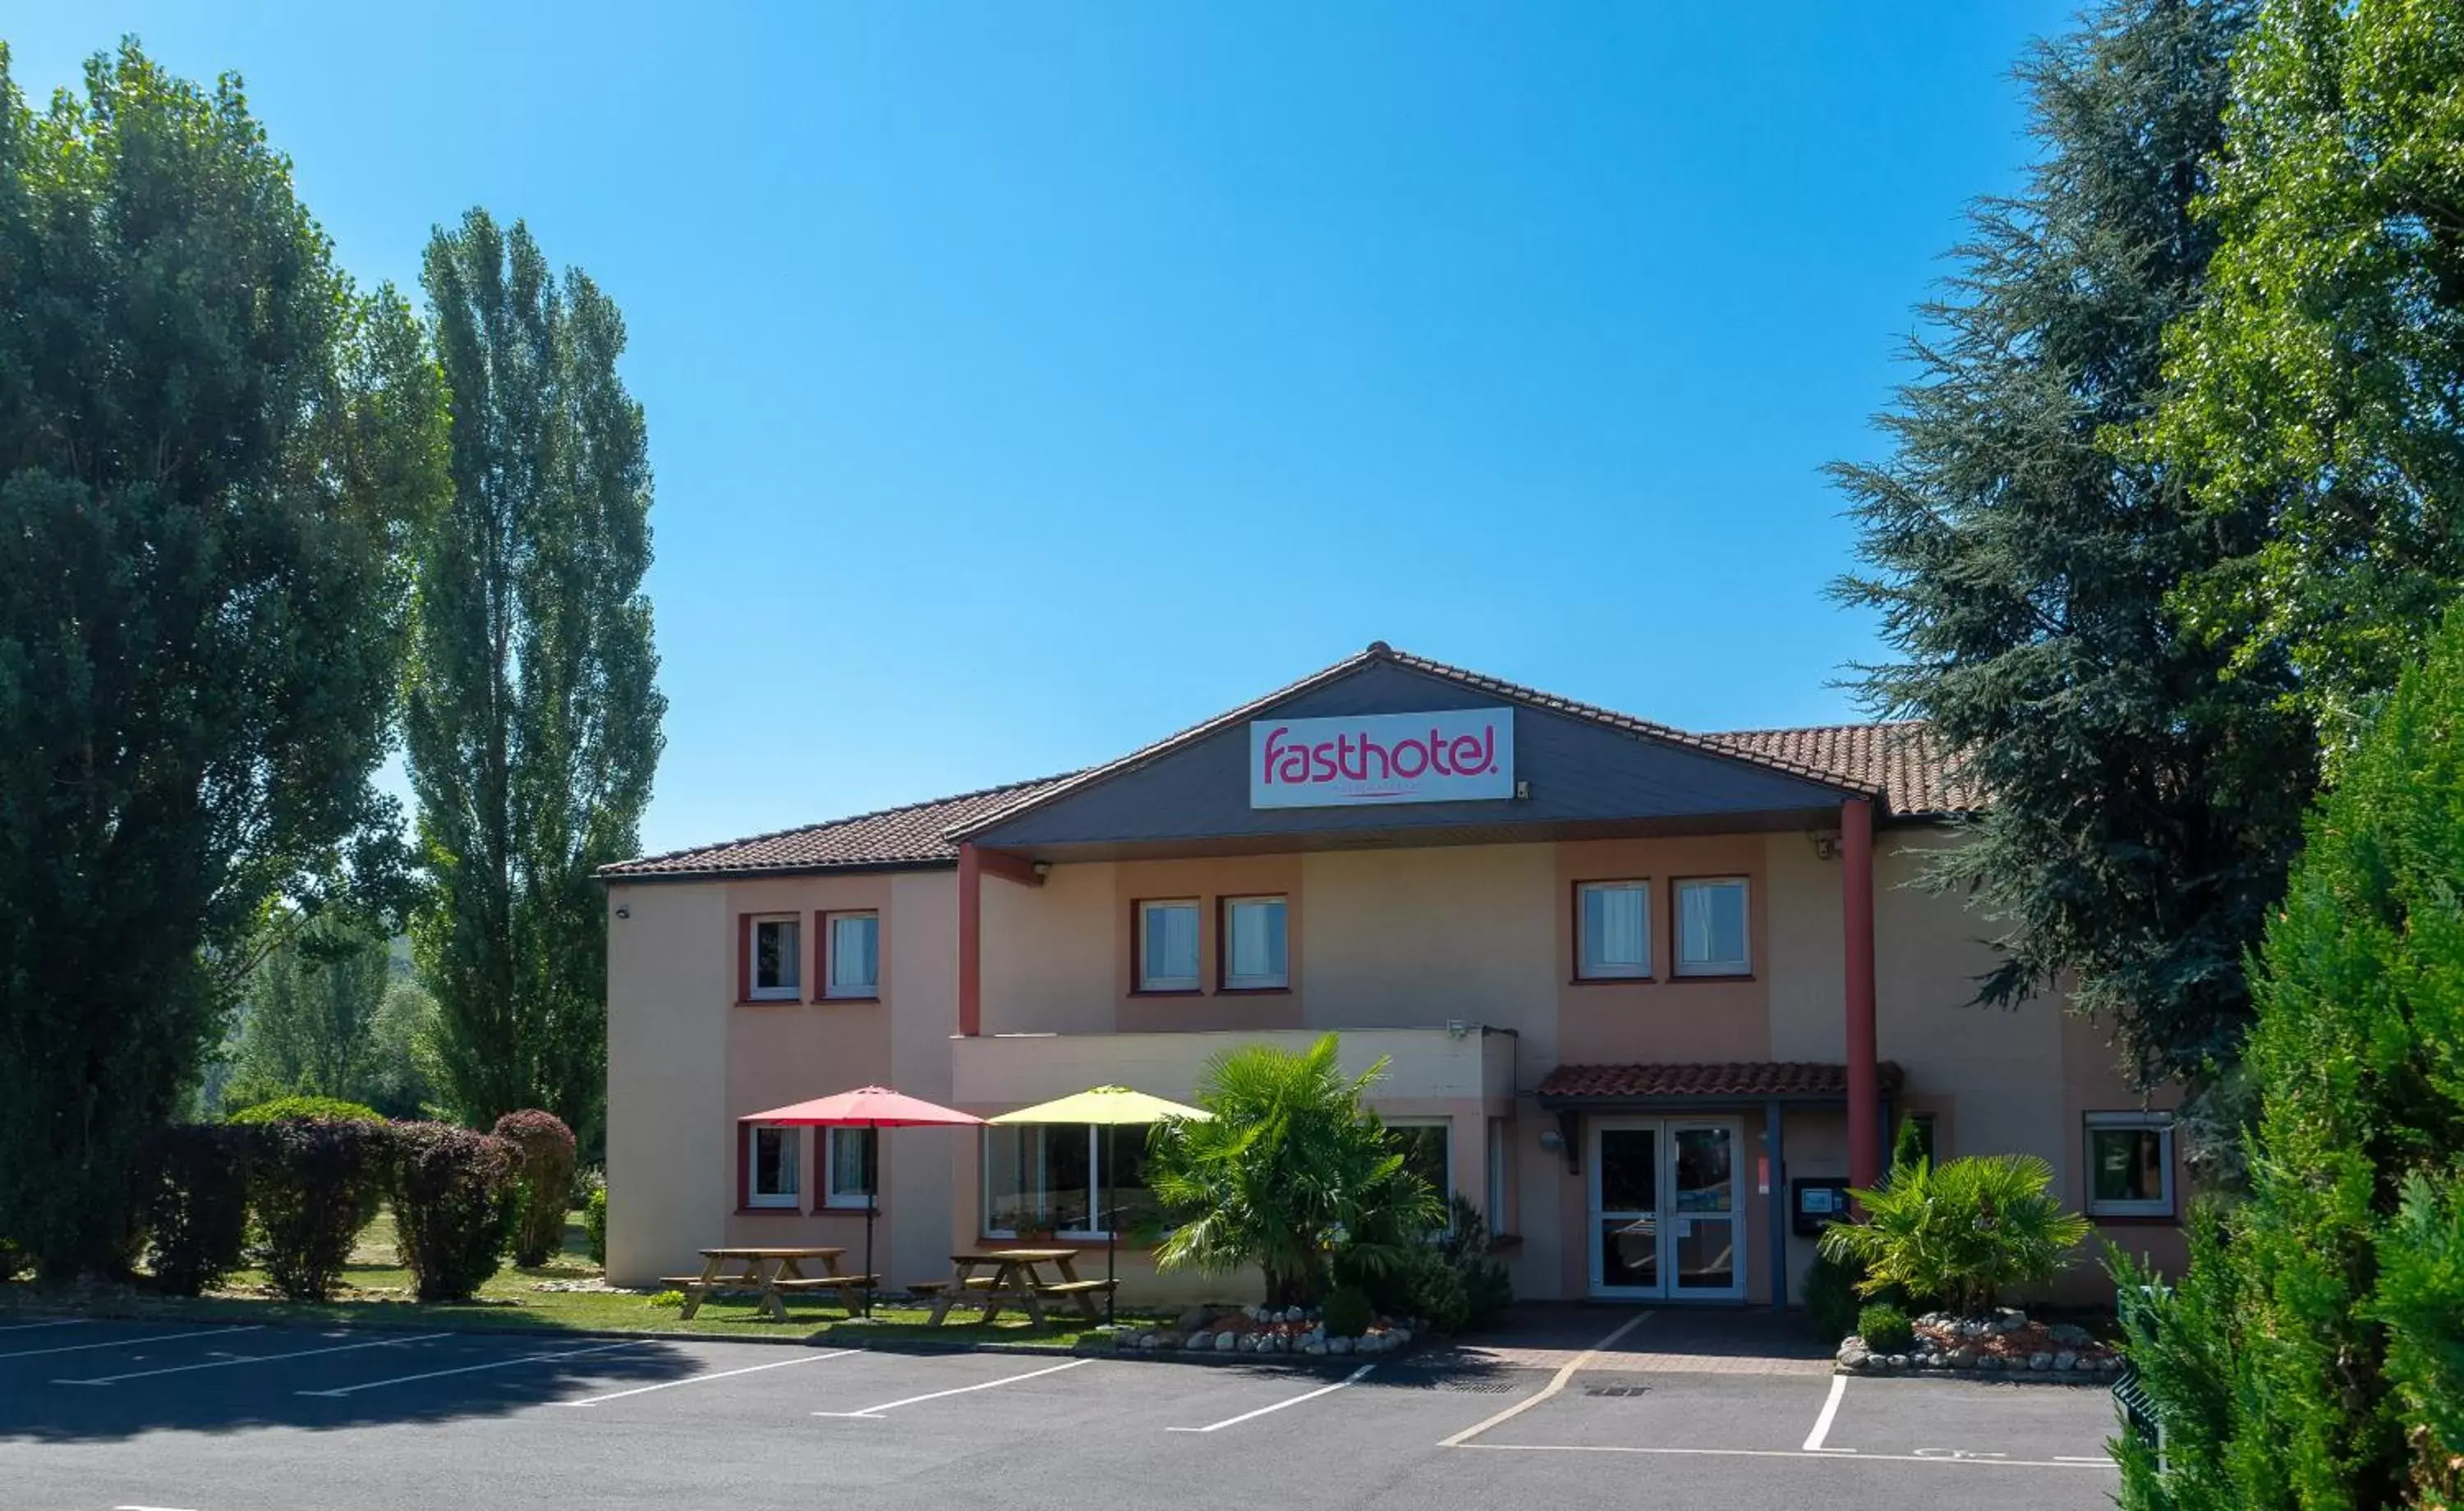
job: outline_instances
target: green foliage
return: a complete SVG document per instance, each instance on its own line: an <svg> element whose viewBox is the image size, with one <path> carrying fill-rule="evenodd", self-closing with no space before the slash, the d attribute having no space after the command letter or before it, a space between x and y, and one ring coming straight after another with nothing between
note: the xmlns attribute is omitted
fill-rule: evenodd
<svg viewBox="0 0 2464 1511"><path fill-rule="evenodd" d="M2342 755L2425 640L2464 577L2464 433L2456 405L2464 386L2464 237L2458 237L2457 157L2464 152L2464 28L2451 0L2268 0L2238 61L2229 131L2201 230L2220 237L2205 303L2168 334L2168 400L2147 433L2150 451L2189 476L2199 499L2241 547L2186 586L2181 597L2193 624L2250 666L2266 667L2287 649L2300 676L2284 690ZM2237 521L2255 514L2266 528L2246 537Z"/></svg>
<svg viewBox="0 0 2464 1511"><path fill-rule="evenodd" d="M253 1130L240 1126L172 1125L158 1130L148 1141L139 1190L138 1212L151 1247L151 1270L158 1287L178 1295L194 1296L218 1283L244 1261L251 1172L255 1141Z"/></svg>
<svg viewBox="0 0 2464 1511"><path fill-rule="evenodd" d="M1878 1302L1864 1305L1857 1314L1856 1330L1871 1351L1887 1354L1906 1352L1914 1344L1915 1336L1911 1321L1901 1307L1889 1303Z"/></svg>
<svg viewBox="0 0 2464 1511"><path fill-rule="evenodd" d="M387 1124L352 1119L277 1118L255 1126L257 1155L252 1166L250 1204L263 1240L265 1268L276 1288L292 1300L323 1300L332 1293L358 1234L378 1206L386 1185L393 1129Z"/></svg>
<svg viewBox="0 0 2464 1511"><path fill-rule="evenodd" d="M1879 422L1894 449L1884 463L1835 467L1859 525L1862 567L1837 586L1842 600L1877 611L1895 660L1862 669L1865 699L1885 716L1923 718L1991 804L1926 862L1926 882L1997 920L2002 962L1982 983L1983 1001L2010 1006L2063 978L2075 1006L2111 1024L2140 1077L2151 1083L2202 1074L2211 1059L2229 1061L2250 1017L2243 959L2284 883L2316 764L2308 723L2280 705L2294 680L2280 656L2233 654L2180 620L2171 599L2178 583L2255 545L2262 519L2203 511L2167 464L2131 455L2125 439L2163 401L2163 331L2197 306L2216 232L2192 213L2221 137L2231 53L2247 25L2247 0L2107 0L2074 36L2041 48L2021 65L2039 158L2017 197L1982 202L1946 299L1925 310L1930 328L1910 353L1922 375Z"/></svg>
<svg viewBox="0 0 2464 1511"><path fill-rule="evenodd" d="M294 929L286 921L275 931L282 936L251 976L218 1102L229 1108L295 1093L363 1102L389 1117L417 1117L435 1094L430 1074L433 1010L383 933L355 919L329 917Z"/></svg>
<svg viewBox="0 0 2464 1511"><path fill-rule="evenodd" d="M1438 1246L1440 1254L1460 1278L1465 1306L1461 1325L1451 1331L1480 1330L1499 1321L1512 1303L1512 1285L1507 1267L1491 1252L1492 1237L1485 1215L1462 1192L1454 1193L1449 1200L1449 1231ZM1416 1314L1435 1320L1434 1312L1422 1309Z"/></svg>
<svg viewBox="0 0 2464 1511"><path fill-rule="evenodd" d="M650 483L642 413L615 374L626 333L617 307L578 269L558 281L522 223L503 230L482 210L430 239L422 272L452 408L452 500L420 564L416 643L404 732L430 890L412 931L420 975L437 1005L446 1099L474 1124L524 1106L546 1106L596 1147L605 1093L605 900L595 869L638 851L637 829L662 744L649 603L639 589L650 558Z"/></svg>
<svg viewBox="0 0 2464 1511"><path fill-rule="evenodd" d="M310 916L345 889L371 890L401 872L392 804L373 789L399 679L407 590L400 551L442 499L446 419L441 387L410 313L389 290L355 291L231 77L208 90L166 75L132 43L88 63L83 87L31 112L0 53L0 1223L56 1275L122 1263L143 1137L169 1120L254 959L274 898Z"/></svg>
<svg viewBox="0 0 2464 1511"><path fill-rule="evenodd" d="M1329 1290L1322 1307L1322 1320L1329 1337L1359 1337L1375 1322L1376 1308L1366 1293L1353 1286L1338 1285Z"/></svg>
<svg viewBox="0 0 2464 1511"><path fill-rule="evenodd" d="M584 1199L583 1208L588 1256L593 1263L604 1268L606 1262L606 1217L607 1189L602 1179L590 1188Z"/></svg>
<svg viewBox="0 0 2464 1511"><path fill-rule="evenodd" d="M570 1129L552 1114L537 1108L505 1113L495 1125L495 1136L507 1142L517 1152L518 1215L514 1232L514 1256L517 1266L542 1266L561 1250L577 1161L575 1139Z"/></svg>
<svg viewBox="0 0 2464 1511"><path fill-rule="evenodd" d="M33 1264L33 1256L21 1247L4 1237L0 1237L0 1283L14 1279Z"/></svg>
<svg viewBox="0 0 2464 1511"><path fill-rule="evenodd" d="M226 1123L238 1126L257 1126L278 1122L314 1121L318 1120L382 1124L387 1121L371 1107L335 1098L316 1096L285 1096L238 1108L227 1115Z"/></svg>
<svg viewBox="0 0 2464 1511"><path fill-rule="evenodd" d="M1836 1261L1862 1267L1859 1293L1872 1297L1895 1287L1916 1304L1939 1303L1967 1314L1992 1307L2000 1291L2013 1285L2041 1283L2053 1278L2091 1230L2086 1218L2063 1212L2052 1193L2053 1169L2041 1156L2013 1154L1959 1158L1935 1167L1920 1162L1897 1166L1879 1188L1850 1193L1867 1212L1862 1223L1836 1223L1824 1231L1818 1251Z"/></svg>
<svg viewBox="0 0 2464 1511"><path fill-rule="evenodd" d="M2167 1432L2167 1470L2140 1456L2125 1464L2124 1504L2145 1508L2359 1507L2452 1500L2464 1443L2464 609L2451 611L2422 664L2403 678L2314 819L2286 903L2268 928L2255 986L2258 1014L2244 1062L2259 1104L2248 1201L2201 1215L2192 1231L2191 1265L2171 1296L2151 1301L2129 1344Z"/></svg>
<svg viewBox="0 0 2464 1511"><path fill-rule="evenodd" d="M429 1122L395 1125L393 1208L402 1261L413 1272L418 1299L427 1302L467 1301L501 1267L501 1259L515 1224L521 1152L510 1140L451 1125Z"/></svg>
<svg viewBox="0 0 2464 1511"><path fill-rule="evenodd" d="M1865 1278L1862 1269L1852 1261L1819 1251L1806 1271L1800 1298L1812 1324L1826 1345L1835 1345L1856 1329L1860 1305L1859 1284Z"/></svg>
<svg viewBox="0 0 2464 1511"><path fill-rule="evenodd" d="M1380 1275L1409 1261L1442 1219L1443 1208L1425 1181L1408 1172L1361 1095L1384 1070L1384 1060L1355 1080L1337 1070L1338 1037L1330 1033L1304 1053L1255 1044L1223 1052L1210 1061L1197 1099L1214 1120L1159 1124L1152 1138L1147 1169L1156 1198L1177 1225L1157 1252L1159 1268L1226 1275L1254 1265L1265 1272L1267 1301L1275 1305L1308 1303L1323 1293L1338 1258L1349 1280Z"/></svg>

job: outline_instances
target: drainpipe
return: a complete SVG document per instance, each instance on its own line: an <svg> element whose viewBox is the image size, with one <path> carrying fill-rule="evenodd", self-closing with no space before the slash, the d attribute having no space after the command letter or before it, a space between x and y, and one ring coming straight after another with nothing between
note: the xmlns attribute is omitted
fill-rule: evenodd
<svg viewBox="0 0 2464 1511"><path fill-rule="evenodd" d="M1841 838L1845 977L1844 983L1849 1153L1852 1186L1870 1189L1880 1180L1881 1137L1876 1014L1874 910L1871 800L1854 797L1841 803Z"/></svg>
<svg viewBox="0 0 2464 1511"><path fill-rule="evenodd" d="M960 1037L979 1037L981 1031L980 888L980 861L976 843L967 840L959 845L957 875L957 1032Z"/></svg>

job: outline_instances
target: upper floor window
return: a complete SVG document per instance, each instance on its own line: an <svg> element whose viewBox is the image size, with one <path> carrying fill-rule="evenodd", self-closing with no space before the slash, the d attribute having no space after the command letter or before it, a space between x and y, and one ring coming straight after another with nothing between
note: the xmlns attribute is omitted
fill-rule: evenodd
<svg viewBox="0 0 2464 1511"><path fill-rule="evenodd" d="M832 1128L825 1129L825 1179L824 1204L829 1208L867 1208L876 1188L877 1169L877 1131L869 1128Z"/></svg>
<svg viewBox="0 0 2464 1511"><path fill-rule="evenodd" d="M1199 989L1199 904L1194 900L1142 902L1138 905L1136 981L1138 990L1146 992L1193 992Z"/></svg>
<svg viewBox="0 0 2464 1511"><path fill-rule="evenodd" d="M798 1204L801 1188L800 1166L802 1132L797 1128L752 1125L745 1128L747 1167L746 1206L760 1208L795 1208Z"/></svg>
<svg viewBox="0 0 2464 1511"><path fill-rule="evenodd" d="M1278 896L1229 898L1223 904L1225 941L1222 988L1228 991L1279 989L1289 985L1286 898Z"/></svg>
<svg viewBox="0 0 2464 1511"><path fill-rule="evenodd" d="M831 997L869 998L879 996L879 916L872 911L825 914L825 995Z"/></svg>
<svg viewBox="0 0 2464 1511"><path fill-rule="evenodd" d="M1650 975L1649 885L1641 881L1588 882L1578 885L1577 954L1577 979L1642 978Z"/></svg>
<svg viewBox="0 0 2464 1511"><path fill-rule="evenodd" d="M1750 974L1748 931L1748 883L1742 878L1680 881L1675 887L1677 945L1674 971L1678 975L1741 975Z"/></svg>
<svg viewBox="0 0 2464 1511"><path fill-rule="evenodd" d="M748 974L748 996L757 999L795 999L801 995L801 936L799 920L793 916L753 918L750 930L750 968Z"/></svg>
<svg viewBox="0 0 2464 1511"><path fill-rule="evenodd" d="M2086 1156L2088 1168L2088 1213L2092 1215L2172 1215L2175 1210L2173 1185L2173 1125L2169 1113L2093 1112L2086 1114Z"/></svg>

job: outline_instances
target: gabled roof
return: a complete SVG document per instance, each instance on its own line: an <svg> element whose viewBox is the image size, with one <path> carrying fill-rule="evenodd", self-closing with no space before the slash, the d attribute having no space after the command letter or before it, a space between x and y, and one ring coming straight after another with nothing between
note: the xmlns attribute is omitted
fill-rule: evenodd
<svg viewBox="0 0 2464 1511"><path fill-rule="evenodd" d="M1138 768L1210 734L1244 722L1268 707L1381 661L1449 681L1480 693L1592 723L1633 736L1709 753L1838 789L1881 798L1887 813L1907 819L1973 812L1983 804L1919 722L1856 724L1705 734L1687 732L1400 652L1380 642L1317 673L1112 761L1075 772L610 865L598 873L608 878L704 876L935 866L955 864L958 839L1103 778Z"/></svg>
<svg viewBox="0 0 2464 1511"><path fill-rule="evenodd" d="M1699 734L1397 650L1381 641L1299 681L1122 756L1018 796L1004 805L985 811L951 831L956 838L984 829L1067 794L1139 768L1256 716L1265 710L1383 661L1485 695L1591 723L1632 736L1722 756L1803 779L1883 799L1886 805L1905 814L1945 810L1899 807L1885 782L1895 750L1906 774L1919 775L1932 763L1928 756L1908 766L1907 751L1925 747L1921 726L1877 725L1833 727L1865 732L1865 737L1829 740L1791 737L1821 734L1822 731L1771 731L1722 735ZM1896 740L1877 733L1891 730L1917 733ZM1848 756L1844 763L1823 759Z"/></svg>

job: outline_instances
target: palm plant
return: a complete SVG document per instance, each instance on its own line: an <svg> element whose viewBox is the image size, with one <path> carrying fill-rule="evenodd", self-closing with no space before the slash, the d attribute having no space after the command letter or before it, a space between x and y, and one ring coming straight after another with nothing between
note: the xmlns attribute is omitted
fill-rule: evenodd
<svg viewBox="0 0 2464 1511"><path fill-rule="evenodd" d="M1898 1164L1880 1187L1850 1193L1867 1212L1862 1224L1835 1224L1824 1233L1819 1251L1827 1258L1862 1266L1859 1291L1873 1297L1897 1287L1912 1299L1938 1301L1964 1314L1991 1309L2003 1287L2049 1281L2091 1230L2084 1216L2064 1213L2051 1193L2053 1171L2047 1160L2032 1155L2006 1154L1957 1159L1936 1167L1920 1157Z"/></svg>
<svg viewBox="0 0 2464 1511"><path fill-rule="evenodd" d="M1426 1182L1408 1172L1361 1095L1386 1069L1383 1059L1359 1078L1345 1078L1337 1068L1338 1037L1330 1033L1300 1054L1259 1044L1226 1051L1211 1060L1196 1100L1215 1115L1213 1121L1159 1124L1152 1137L1148 1168L1154 1193L1177 1225L1157 1252L1158 1267L1224 1275L1254 1266L1264 1271L1269 1304L1302 1304L1319 1299L1337 1256L1352 1269L1374 1274L1405 1262L1408 1252L1444 1220L1444 1208Z"/></svg>

